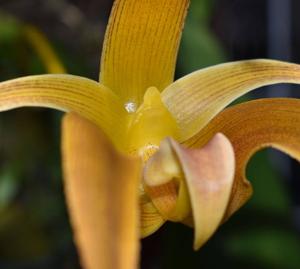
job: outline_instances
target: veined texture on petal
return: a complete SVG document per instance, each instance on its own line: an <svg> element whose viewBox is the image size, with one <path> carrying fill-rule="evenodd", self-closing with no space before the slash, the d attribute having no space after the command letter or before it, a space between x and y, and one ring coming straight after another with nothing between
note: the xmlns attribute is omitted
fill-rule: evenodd
<svg viewBox="0 0 300 269"><path fill-rule="evenodd" d="M141 172L140 160L130 159L117 153L97 126L85 119L73 114L69 114L64 118L63 125L62 147L65 189L71 222L74 230L75 237L82 263L85 269L137 269L138 265L140 232L139 232L138 187L140 182Z"/></svg>
<svg viewBox="0 0 300 269"><path fill-rule="evenodd" d="M242 206L248 200L252 193L252 188L245 176L245 170L248 162L252 155L259 150L266 147L272 147L284 152L300 162L300 100L289 98L277 98L275 99L263 99L248 102L228 108L215 117L206 127L195 136L184 142L185 146L195 148L200 147L213 137L215 133L220 132L224 133L230 140L234 148L236 159L236 169L234 183L230 201L224 219L226 219Z"/></svg>
<svg viewBox="0 0 300 269"><path fill-rule="evenodd" d="M121 97L124 102L134 102L139 105L142 101L143 96L148 87L153 86L161 91L173 81L177 55L181 34L187 11L190 0L115 0L108 27L105 38L101 61L100 82L108 87Z"/></svg>
<svg viewBox="0 0 300 269"><path fill-rule="evenodd" d="M213 117L229 104L242 95L252 90L262 86L278 83L300 83L300 65L272 60L249 60L227 63L218 65L200 70L190 74L178 80L172 84L162 92L162 99L175 119L176 119L180 129L180 141L183 141L191 137L201 130Z"/></svg>
<svg viewBox="0 0 300 269"><path fill-rule="evenodd" d="M20 107L27 107L32 106L52 108L68 112L73 111L97 124L120 148L126 127L126 119L127 115L125 110L116 96L109 89L94 81L81 77L69 75L39 75L37 76L31 76L7 81L0 83L0 111L8 110Z"/></svg>
<svg viewBox="0 0 300 269"><path fill-rule="evenodd" d="M144 193L140 192L139 198L140 210L141 237L143 238L148 236L152 234L158 230L165 222L166 221L159 212L156 208L151 201L151 199Z"/></svg>

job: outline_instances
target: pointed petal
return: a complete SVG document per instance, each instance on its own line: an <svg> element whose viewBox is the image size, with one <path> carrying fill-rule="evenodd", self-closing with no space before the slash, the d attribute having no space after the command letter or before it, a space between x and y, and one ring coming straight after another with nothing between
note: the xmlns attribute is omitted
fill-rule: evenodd
<svg viewBox="0 0 300 269"><path fill-rule="evenodd" d="M82 263L86 269L131 269L138 268L139 234L138 191L138 186L140 182L140 162L117 154L112 146L96 126L90 122L74 114L68 114L63 120L63 133L62 142L65 188L68 206L76 241L80 254Z"/></svg>
<svg viewBox="0 0 300 269"><path fill-rule="evenodd" d="M225 213L230 196L233 182L235 162L234 161L234 153L231 145L228 139L223 134L216 134L203 148L194 150L181 148L178 144L174 147L181 162L190 196L194 222L195 232L194 248L198 249L208 240L218 227Z"/></svg>
<svg viewBox="0 0 300 269"><path fill-rule="evenodd" d="M3 111L21 107L33 106L53 108L64 111L73 111L89 119L95 123L116 143L124 136L122 129L126 123L125 117L127 117L125 109L121 105L117 97L108 89L96 82L85 78L69 75L41 75L37 76L31 76L12 80L0 83L0 111Z"/></svg>
<svg viewBox="0 0 300 269"><path fill-rule="evenodd" d="M278 83L300 83L300 65L270 60L250 60L248 61L232 62L211 67L200 70L182 78L175 82L162 92L162 99L176 120L181 130L180 141L184 141L197 133L218 113L225 107L240 96L252 90L262 86Z"/></svg>
<svg viewBox="0 0 300 269"><path fill-rule="evenodd" d="M230 195L234 176L234 155L232 147L227 138L221 134L217 134L208 144L201 148L197 149L187 149L182 147L173 140L167 140L169 146L163 144L161 149L150 159L146 166L144 173L144 178L146 186L145 190L152 200L154 204L164 217L173 221L179 221L190 224L190 214L193 218L193 224L195 228L195 235L194 248L198 249L207 241L219 226L226 210ZM190 201L190 205L187 199L188 197Z"/></svg>
<svg viewBox="0 0 300 269"><path fill-rule="evenodd" d="M36 52L41 59L43 63L46 68L48 73L55 74L61 74L66 73L66 71L62 63L56 54L49 41L46 36L35 27L31 25L27 25L23 27L23 34L27 41Z"/></svg>
<svg viewBox="0 0 300 269"><path fill-rule="evenodd" d="M263 148L268 147L273 147L282 151L299 161L300 161L300 100L296 99L282 98L276 99L265 99L248 102L229 108L222 112L214 119L200 132L192 138L184 142L185 146L196 148L206 143L215 133L220 132L224 133L230 140L234 148L236 159L236 169L232 195L227 210L225 218L226 219L242 206L252 194L252 189L250 184L245 177L245 169L249 160L254 153Z"/></svg>
<svg viewBox="0 0 300 269"><path fill-rule="evenodd" d="M121 97L124 102L131 101L140 104L143 96L148 87L153 86L157 88L161 91L173 81L176 59L183 26L189 3L189 0L116 0L114 4L105 38L104 47L102 52L101 65L100 82L112 89L115 93Z"/></svg>

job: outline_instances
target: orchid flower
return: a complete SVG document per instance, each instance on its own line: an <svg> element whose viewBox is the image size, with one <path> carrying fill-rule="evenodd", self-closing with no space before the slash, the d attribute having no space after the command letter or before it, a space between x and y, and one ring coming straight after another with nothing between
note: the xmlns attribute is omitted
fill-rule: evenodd
<svg viewBox="0 0 300 269"><path fill-rule="evenodd" d="M127 269L138 268L139 238L153 234L166 220L180 222L195 228L194 248L198 249L206 242L219 226L247 201L252 193L251 185L245 177L245 166L252 155L262 147L273 146L300 161L300 101L296 99L271 99L248 102L224 110L230 103L242 95L262 86L278 83L300 83L300 65L272 60L252 60L227 63L199 70L173 82L176 59L182 31L190 0L115 0L106 33L102 52L99 82L82 77L63 74L44 75L24 77L0 83L0 110L3 111L19 107L34 106L54 108L69 113L64 116L62 128L62 146L65 190L75 238L84 268L91 269Z"/></svg>

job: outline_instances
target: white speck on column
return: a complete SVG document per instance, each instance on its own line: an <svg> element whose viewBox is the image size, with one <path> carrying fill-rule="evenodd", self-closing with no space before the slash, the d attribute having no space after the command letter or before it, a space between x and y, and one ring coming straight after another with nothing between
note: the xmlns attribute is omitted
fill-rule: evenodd
<svg viewBox="0 0 300 269"><path fill-rule="evenodd" d="M132 102L128 101L130 102L125 103L125 107L126 111L130 114L136 112L137 107L136 103Z"/></svg>

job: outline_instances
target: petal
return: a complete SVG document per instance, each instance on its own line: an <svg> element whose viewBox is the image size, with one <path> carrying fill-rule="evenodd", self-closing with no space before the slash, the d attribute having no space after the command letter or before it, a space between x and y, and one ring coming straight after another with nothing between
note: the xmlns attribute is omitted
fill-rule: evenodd
<svg viewBox="0 0 300 269"><path fill-rule="evenodd" d="M244 61L228 63L202 69L180 79L175 82L162 92L162 99L175 119L176 119L181 131L180 136L180 141L183 141L191 137L201 130L213 117L234 100L246 93L259 87L276 83L300 83L300 65L271 60L250 60Z"/></svg>
<svg viewBox="0 0 300 269"><path fill-rule="evenodd" d="M192 215L195 232L194 248L197 249L203 245L216 230L224 216L230 196L234 175L234 155L232 147L227 138L221 134L217 134L208 144L201 148L195 149L187 149L182 147L173 140L167 140L169 146L162 144L162 148L150 159L146 166L144 173L144 178L146 186L146 191L159 211L169 219L175 221L180 221L189 224L189 215ZM187 200L188 196L190 200L190 206ZM191 213L187 212L191 206Z"/></svg>
<svg viewBox="0 0 300 269"><path fill-rule="evenodd" d="M243 205L252 194L252 189L250 184L245 177L245 169L249 160L254 153L263 148L268 147L273 147L282 151L299 161L300 161L300 100L279 98L277 99L262 99L244 103L227 109L221 113L214 119L200 132L192 138L184 142L185 146L196 148L206 143L215 133L220 132L224 133L230 140L234 148L236 159L236 169L233 190L225 218L226 219Z"/></svg>
<svg viewBox="0 0 300 269"><path fill-rule="evenodd" d="M139 198L140 203L140 207L141 225L141 237L144 238L152 234L158 230L165 222L166 221L161 215L155 207L147 195L143 193L141 194L140 192L140 200Z"/></svg>
<svg viewBox="0 0 300 269"><path fill-rule="evenodd" d="M85 78L69 75L41 75L37 76L31 76L12 80L0 83L0 111L3 111L20 107L33 106L53 108L64 111L73 111L89 119L95 123L117 144L121 143L121 139L124 135L124 130L126 122L126 111L121 105L118 98L108 89L96 82Z"/></svg>
<svg viewBox="0 0 300 269"><path fill-rule="evenodd" d="M60 74L66 73L66 71L62 63L57 56L49 41L45 35L32 25L27 25L23 27L23 34L27 41L36 52L41 59L48 72L53 74L58 73L62 73Z"/></svg>
<svg viewBox="0 0 300 269"><path fill-rule="evenodd" d="M189 0L116 0L114 4L105 38L104 47L102 52L100 80L102 83L110 88L126 102L130 101L140 104L143 96L148 87L153 86L157 88L161 91L173 81L176 59L183 26L189 3Z"/></svg>
<svg viewBox="0 0 300 269"><path fill-rule="evenodd" d="M139 161L122 156L116 152L97 126L88 121L73 114L69 114L64 118L62 143L65 189L71 220L75 235L75 240L79 249L82 263L86 269L131 269L138 268L139 234L138 189L141 174Z"/></svg>

